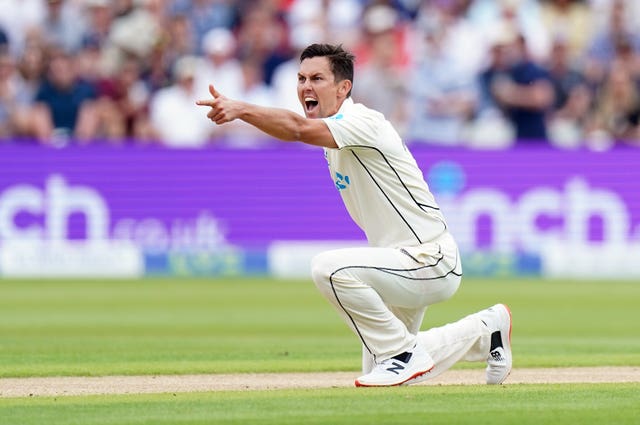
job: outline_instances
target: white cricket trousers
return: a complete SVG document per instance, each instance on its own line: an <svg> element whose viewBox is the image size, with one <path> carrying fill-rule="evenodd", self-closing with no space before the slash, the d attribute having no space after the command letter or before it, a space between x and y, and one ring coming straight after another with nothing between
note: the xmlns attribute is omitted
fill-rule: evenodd
<svg viewBox="0 0 640 425"><path fill-rule="evenodd" d="M319 254L312 261L312 277L319 290L334 306L347 324L361 340L363 348L363 372L367 373L373 364L412 349L415 345L427 306L449 299L457 291L461 278L461 262L457 246L450 234L446 233L434 241L416 246L397 248L362 247L333 250ZM456 323L420 333L421 341L436 363L433 375L441 373L439 365L447 368L459 360L487 360L489 332L480 320L470 316Z"/></svg>

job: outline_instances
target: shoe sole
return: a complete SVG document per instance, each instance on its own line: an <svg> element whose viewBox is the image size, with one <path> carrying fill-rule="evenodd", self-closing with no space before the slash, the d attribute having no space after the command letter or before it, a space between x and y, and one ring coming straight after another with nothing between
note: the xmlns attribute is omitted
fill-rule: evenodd
<svg viewBox="0 0 640 425"><path fill-rule="evenodd" d="M408 378L400 382L391 384L368 384L362 383L356 379L355 384L356 387L387 387L400 386L411 380L415 379L424 375L430 372L434 369L435 365L434 363L428 370L415 373L415 374Z"/></svg>
<svg viewBox="0 0 640 425"><path fill-rule="evenodd" d="M512 359L511 344L512 322L512 314L509 308L506 304L501 304L507 312L509 319L509 324L508 337L506 341L503 340L503 347L506 353L508 353L510 359ZM495 383L495 385L499 385L503 383L507 379L511 372L512 368L512 360L511 360L508 371L505 375L500 381Z"/></svg>

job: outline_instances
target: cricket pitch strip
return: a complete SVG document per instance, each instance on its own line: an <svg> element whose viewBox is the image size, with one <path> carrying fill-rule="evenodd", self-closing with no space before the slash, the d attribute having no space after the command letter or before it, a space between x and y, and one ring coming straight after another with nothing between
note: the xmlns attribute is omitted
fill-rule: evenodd
<svg viewBox="0 0 640 425"><path fill-rule="evenodd" d="M0 378L0 398L41 396L46 397L94 395L105 394L136 394L263 390L331 388L352 387L359 373L355 372L281 373L171 375L78 377L48 377ZM521 384L601 383L640 382L640 367L573 367L571 368L514 368L504 385ZM424 386L453 385L484 385L484 371L480 369L466 370L454 370L446 372L439 376L416 385Z"/></svg>

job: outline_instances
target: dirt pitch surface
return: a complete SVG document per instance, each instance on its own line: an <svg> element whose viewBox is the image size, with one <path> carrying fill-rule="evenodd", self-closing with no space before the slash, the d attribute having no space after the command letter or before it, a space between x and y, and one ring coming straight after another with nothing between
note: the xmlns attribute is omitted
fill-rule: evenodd
<svg viewBox="0 0 640 425"><path fill-rule="evenodd" d="M44 396L72 396L106 394L135 394L234 391L331 388L352 387L358 372L331 372L327 373L271 373L249 374L174 375L80 377L0 378L0 398ZM640 382L640 367L585 367L579 368L515 369L504 384L600 383ZM440 376L416 385L471 385L484 384L484 371L475 369L473 370L450 370Z"/></svg>

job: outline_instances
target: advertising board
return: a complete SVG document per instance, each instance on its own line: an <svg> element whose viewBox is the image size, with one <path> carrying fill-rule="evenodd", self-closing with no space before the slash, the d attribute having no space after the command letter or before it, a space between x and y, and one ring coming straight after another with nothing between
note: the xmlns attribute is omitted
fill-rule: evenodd
<svg viewBox="0 0 640 425"><path fill-rule="evenodd" d="M87 146L58 149L12 145L0 147L0 251L16 241L56 241L129 243L143 255L147 273L178 273L181 267L184 274L229 274L269 272L269 248L277 244L278 256L287 255L287 247L318 242L318 246L365 243L362 232L349 218L320 150L291 143L263 149L238 149L172 150L160 148ZM528 147L491 151L467 150L414 145L410 146L464 254L466 274L527 273L567 273L562 264L577 265L599 253L610 259L606 270L615 270L617 252L629 253L623 262L630 262L640 248L640 150L622 149L605 152L571 151ZM640 274L626 267L625 274ZM13 268L0 265L0 271Z"/></svg>

